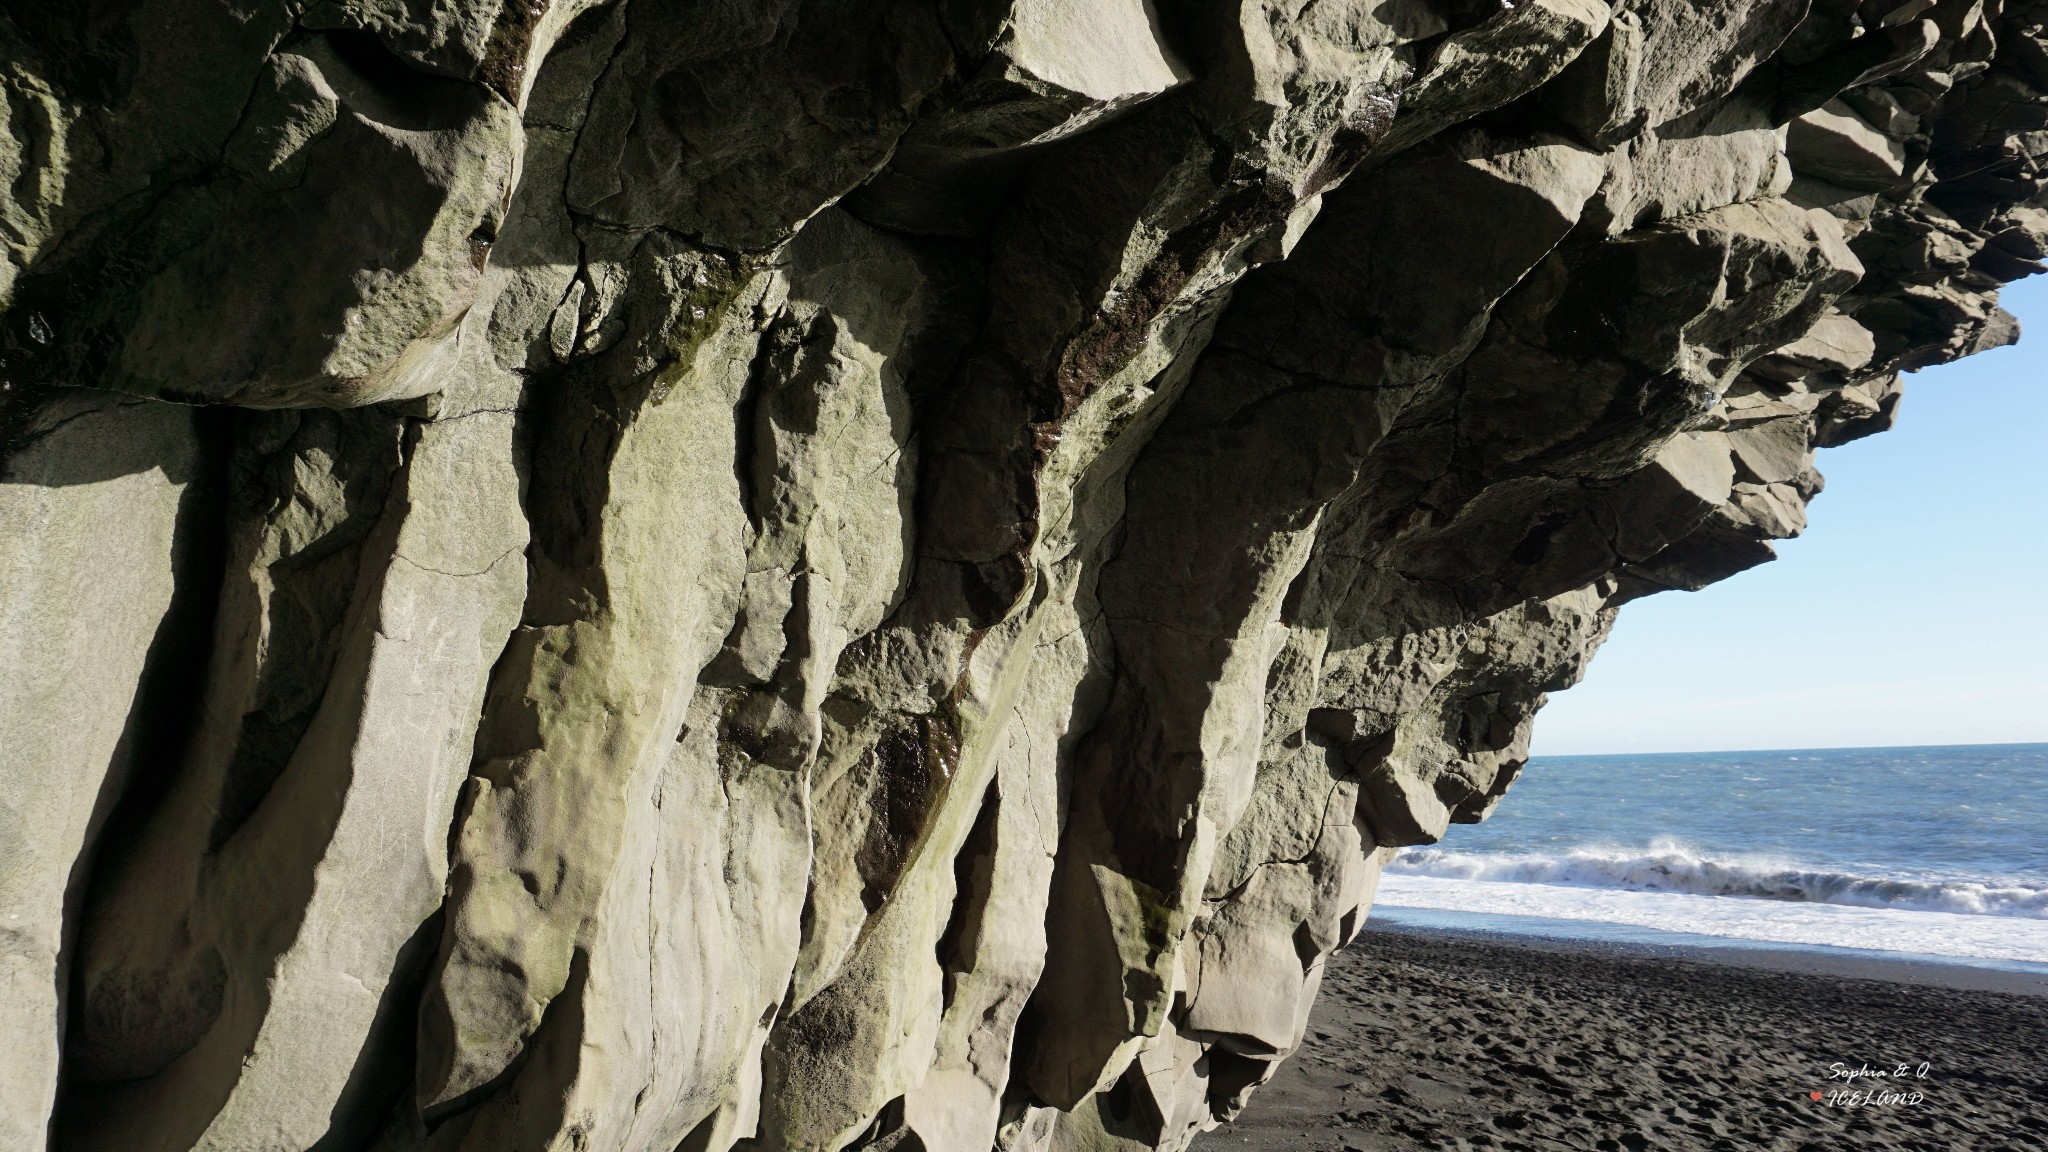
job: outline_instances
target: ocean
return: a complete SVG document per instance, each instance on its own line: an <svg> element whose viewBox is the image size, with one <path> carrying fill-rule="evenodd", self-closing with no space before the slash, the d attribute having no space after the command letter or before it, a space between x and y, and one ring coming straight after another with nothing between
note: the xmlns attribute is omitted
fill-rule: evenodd
<svg viewBox="0 0 2048 1152"><path fill-rule="evenodd" d="M1609 939L1872 951L1999 967L2048 965L2048 744L1534 757L1489 821L1453 827L1439 845L1403 848L1385 869L1374 913L1398 921Z"/></svg>

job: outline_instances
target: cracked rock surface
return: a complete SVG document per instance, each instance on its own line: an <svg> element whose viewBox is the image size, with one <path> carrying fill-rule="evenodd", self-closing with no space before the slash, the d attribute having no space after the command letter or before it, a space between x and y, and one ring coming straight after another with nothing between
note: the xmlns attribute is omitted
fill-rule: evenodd
<svg viewBox="0 0 2048 1152"><path fill-rule="evenodd" d="M2048 254L2048 2L2003 0L20 0L0 10L0 1026L0 1148L124 1152L1173 1151L1235 1113L1298 1045L1328 956L1360 929L1386 855L1485 816L1511 788L1546 693L1572 684L1628 599L1707 584L1769 559L1821 486L1813 452L1889 427L1905 372L2015 340L1996 293Z"/></svg>

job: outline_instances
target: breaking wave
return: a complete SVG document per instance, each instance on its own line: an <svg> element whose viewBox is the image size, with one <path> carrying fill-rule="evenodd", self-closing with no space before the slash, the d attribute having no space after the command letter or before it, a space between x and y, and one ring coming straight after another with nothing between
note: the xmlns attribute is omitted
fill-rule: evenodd
<svg viewBox="0 0 2048 1152"><path fill-rule="evenodd" d="M1387 864L1388 872L1429 877L1742 897L1878 908L2048 919L2048 885L2016 881L1926 880L1876 877L1806 867L1765 857L1715 857L1703 855L1676 841L1658 840L1645 849L1581 847L1557 854L1461 852L1438 848L1405 848Z"/></svg>

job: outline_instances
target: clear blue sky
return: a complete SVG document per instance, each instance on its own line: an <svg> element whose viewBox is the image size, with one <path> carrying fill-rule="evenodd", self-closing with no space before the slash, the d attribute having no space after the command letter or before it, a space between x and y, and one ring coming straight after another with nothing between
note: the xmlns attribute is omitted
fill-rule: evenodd
<svg viewBox="0 0 2048 1152"><path fill-rule="evenodd" d="M1534 751L1537 755L2048 741L2048 275L2007 287L2001 302L2022 321L2022 343L1909 376L1898 425L1888 432L1819 454L1827 489L1810 504L1807 534L1778 544L1779 559L1696 593L1666 593L1628 604L1581 686L1555 696L1536 721Z"/></svg>

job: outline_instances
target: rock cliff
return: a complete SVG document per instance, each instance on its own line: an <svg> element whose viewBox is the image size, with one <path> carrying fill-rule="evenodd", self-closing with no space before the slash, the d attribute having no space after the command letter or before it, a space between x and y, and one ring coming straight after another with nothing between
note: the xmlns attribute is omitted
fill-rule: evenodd
<svg viewBox="0 0 2048 1152"><path fill-rule="evenodd" d="M1962 0L12 0L0 22L0 1060L0 1147L121 1152L772 1152L1176 1149L1237 1110L1297 1044L1327 956L1359 928L1387 853L1484 817L1515 780L1543 694L1572 683L1626 600L1715 581L1768 559L1820 487L1813 451L1888 427L1901 374L2015 339L1996 290L2048 256L2048 1Z"/></svg>

